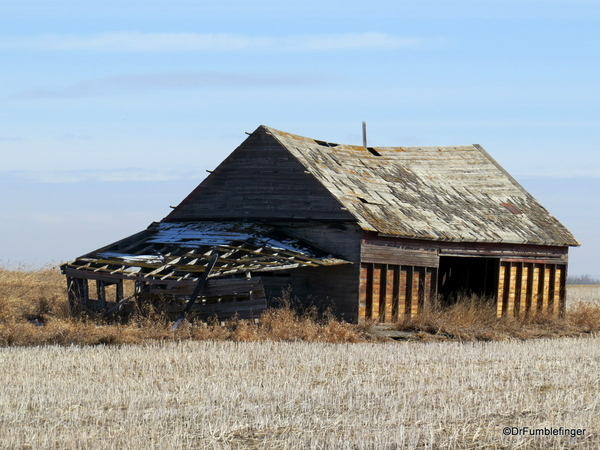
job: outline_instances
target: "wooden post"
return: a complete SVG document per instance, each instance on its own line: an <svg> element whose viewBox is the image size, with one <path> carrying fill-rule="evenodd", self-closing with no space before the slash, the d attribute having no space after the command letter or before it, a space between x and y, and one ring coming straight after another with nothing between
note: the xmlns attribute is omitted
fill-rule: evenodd
<svg viewBox="0 0 600 450"><path fill-rule="evenodd" d="M518 317L521 309L521 303L523 300L522 292L523 280L524 267L523 263L517 263L515 270L516 274L515 275L515 291L513 312L512 316Z"/></svg>
<svg viewBox="0 0 600 450"><path fill-rule="evenodd" d="M382 286L382 273L385 266L381 264L373 264L372 301L371 319L378 321L381 321L380 312L381 288Z"/></svg>
<svg viewBox="0 0 600 450"><path fill-rule="evenodd" d="M535 267L535 263L529 263L528 266L527 293L526 291L526 302L525 315L530 315L532 310L532 306L534 297L534 285Z"/></svg>
<svg viewBox="0 0 600 450"><path fill-rule="evenodd" d="M96 280L96 287L98 302L98 309L102 311L106 309L106 284L104 281L100 280Z"/></svg>
<svg viewBox="0 0 600 450"><path fill-rule="evenodd" d="M399 310L399 302L401 286L401 267L398 265L394 265L393 274L393 288L392 305L392 309L391 313L393 322L398 322L400 317Z"/></svg>
<svg viewBox="0 0 600 450"><path fill-rule="evenodd" d="M365 311L365 319L372 319L373 293L373 280L374 264L368 263L366 269L366 288Z"/></svg>
<svg viewBox="0 0 600 450"><path fill-rule="evenodd" d="M83 306L87 306L89 298L88 287L88 280L83 278L75 278L67 277L67 284L69 303L72 310L79 305Z"/></svg>
<svg viewBox="0 0 600 450"><path fill-rule="evenodd" d="M497 309L496 314L498 318L502 317L504 308L504 299L506 287L505 277L506 267L505 263L500 263L498 276L499 282L498 282L497 305Z"/></svg>
<svg viewBox="0 0 600 450"><path fill-rule="evenodd" d="M560 291L559 304L560 302L559 311L559 316L563 316L566 310L566 286L567 266L561 266L559 281L560 283Z"/></svg>
<svg viewBox="0 0 600 450"><path fill-rule="evenodd" d="M75 279L71 277L66 277L67 283L67 290L69 306L70 310L73 310L78 301L78 299L76 295L75 286Z"/></svg>
<svg viewBox="0 0 600 450"><path fill-rule="evenodd" d="M360 293L358 317L358 322L362 323L366 320L367 316L367 302L369 285L368 278L368 264L362 262L360 272Z"/></svg>
<svg viewBox="0 0 600 450"><path fill-rule="evenodd" d="M412 304L414 300L413 297L413 289L414 269L413 265L408 267L407 266L406 286L405 309L405 313L408 317L412 317Z"/></svg>
<svg viewBox="0 0 600 450"><path fill-rule="evenodd" d="M549 284L548 295L548 301L547 314L554 315L557 309L555 297L556 275L556 264L552 264L550 267L549 279L548 284Z"/></svg>
<svg viewBox="0 0 600 450"><path fill-rule="evenodd" d="M123 280L119 280L116 284L116 297L115 299L117 303L121 301L123 298Z"/></svg>

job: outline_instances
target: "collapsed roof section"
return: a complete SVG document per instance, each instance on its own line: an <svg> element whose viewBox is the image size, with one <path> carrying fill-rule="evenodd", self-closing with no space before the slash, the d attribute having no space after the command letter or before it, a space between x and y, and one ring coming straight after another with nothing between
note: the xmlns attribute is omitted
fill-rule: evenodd
<svg viewBox="0 0 600 450"><path fill-rule="evenodd" d="M309 244L289 236L274 227L257 223L233 222L165 222L151 224L146 230L82 256L62 266L63 272L68 275L89 278L113 278L169 284L197 280L205 270L211 257L216 251L220 258L208 277L214 278L251 272L263 272L287 270L299 267L329 266L350 263L326 253Z"/></svg>

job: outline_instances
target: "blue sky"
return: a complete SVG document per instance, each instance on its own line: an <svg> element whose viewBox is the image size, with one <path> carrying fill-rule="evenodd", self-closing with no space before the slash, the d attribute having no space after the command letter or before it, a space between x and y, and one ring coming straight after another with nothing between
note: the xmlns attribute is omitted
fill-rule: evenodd
<svg viewBox="0 0 600 450"><path fill-rule="evenodd" d="M173 1L0 0L0 211L0 261L7 265L56 263L73 258L145 228L152 221L161 219L215 166L260 124L328 141L360 144L361 121L367 121L370 146L480 144L581 240L583 246L572 250L570 273L600 276L600 200L600 62L600 1L507 0L333 1Z"/></svg>

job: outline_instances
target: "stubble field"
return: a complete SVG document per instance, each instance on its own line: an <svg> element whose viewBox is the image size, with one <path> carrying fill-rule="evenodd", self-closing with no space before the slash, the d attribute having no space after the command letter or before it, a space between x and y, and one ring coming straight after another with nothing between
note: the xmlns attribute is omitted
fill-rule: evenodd
<svg viewBox="0 0 600 450"><path fill-rule="evenodd" d="M348 344L265 342L187 342L136 346L9 347L0 351L0 447L15 449L379 449L416 448L599 448L600 404L598 395L600 350L598 338L522 341L518 342ZM502 435L505 427L584 429L579 436Z"/></svg>

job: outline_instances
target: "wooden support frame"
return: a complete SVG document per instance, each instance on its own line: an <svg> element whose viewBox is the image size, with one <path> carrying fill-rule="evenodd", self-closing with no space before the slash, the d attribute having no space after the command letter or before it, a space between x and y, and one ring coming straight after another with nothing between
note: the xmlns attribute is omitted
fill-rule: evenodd
<svg viewBox="0 0 600 450"><path fill-rule="evenodd" d="M382 323L394 323L417 315L430 304L437 292L437 268L416 266L405 266L389 264L371 263L361 263L361 270L359 296L359 322L370 320Z"/></svg>
<svg viewBox="0 0 600 450"><path fill-rule="evenodd" d="M546 314L558 316L564 313L565 306L566 278L566 264L542 262L506 260L501 262L499 270L499 282L497 294L497 316L522 317L537 314Z"/></svg>
<svg viewBox="0 0 600 450"><path fill-rule="evenodd" d="M69 304L72 311L80 305L86 307L88 306L89 301L89 297L88 280L80 278L67 277L67 287Z"/></svg>

